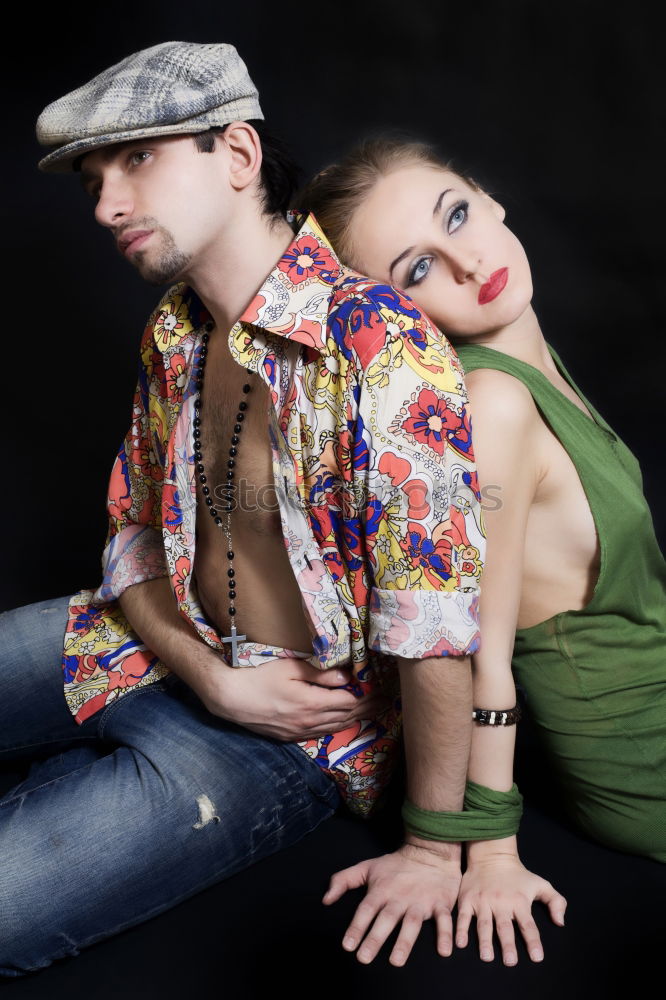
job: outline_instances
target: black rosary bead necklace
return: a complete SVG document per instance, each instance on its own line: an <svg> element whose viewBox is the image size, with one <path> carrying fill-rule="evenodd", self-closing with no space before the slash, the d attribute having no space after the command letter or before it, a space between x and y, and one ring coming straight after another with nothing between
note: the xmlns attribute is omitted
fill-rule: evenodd
<svg viewBox="0 0 666 1000"><path fill-rule="evenodd" d="M237 595L234 564L234 555L231 532L231 514L233 510L235 467L243 424L248 403L244 400L239 403L232 434L227 463L226 482L222 489L221 499L223 506L217 507L213 500L204 465L202 451L202 426L201 411L205 364L208 350L209 332L203 333L197 384L197 394L194 404L195 412L194 423L194 456L196 472L207 509L215 524L221 528L227 540L227 550L226 555L229 565L227 570L230 625L230 636L223 637L222 641L231 645L232 666L239 667L237 644L247 639L247 635L238 635L235 622L236 611L235 602ZM251 385L247 383L241 388L245 397L251 390ZM246 369L248 376L250 371Z"/></svg>

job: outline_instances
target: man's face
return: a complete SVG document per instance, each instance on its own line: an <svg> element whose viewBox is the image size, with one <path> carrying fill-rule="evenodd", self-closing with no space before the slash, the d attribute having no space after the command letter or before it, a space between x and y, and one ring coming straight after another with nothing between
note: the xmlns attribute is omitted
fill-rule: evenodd
<svg viewBox="0 0 666 1000"><path fill-rule="evenodd" d="M96 201L95 216L98 222L111 230L119 252L135 266L143 278L152 284L164 284L184 277L217 238L230 210L229 187L225 182L223 148L212 154L201 154L189 135L144 139L103 148L85 155L80 166L83 187Z"/></svg>

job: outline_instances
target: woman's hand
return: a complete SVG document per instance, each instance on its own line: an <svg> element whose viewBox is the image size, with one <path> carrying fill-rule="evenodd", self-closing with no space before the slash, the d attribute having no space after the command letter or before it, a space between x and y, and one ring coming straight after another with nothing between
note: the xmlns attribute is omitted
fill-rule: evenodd
<svg viewBox="0 0 666 1000"><path fill-rule="evenodd" d="M494 957L493 944L493 924L496 928L505 965L515 965L518 961L513 921L517 922L532 961L538 962L543 960L543 950L539 933L531 911L533 900L540 900L547 905L553 922L563 927L567 901L549 882L526 870L516 853L488 852L471 860L463 877L458 900L458 911L456 931L456 945L461 948L467 946L469 927L473 916L476 916L480 955L482 961L492 961Z"/></svg>
<svg viewBox="0 0 666 1000"><path fill-rule="evenodd" d="M326 905L338 901L348 890L367 885L367 893L345 933L342 944L347 951L357 950L357 959L364 964L371 962L397 924L403 922L398 937L389 957L391 965L401 966L406 962L425 919L434 918L437 925L437 952L446 958L452 952L452 911L460 888L461 874L458 845L442 845L443 849L418 847L410 844L404 844L391 854L364 861L334 874L323 900Z"/></svg>

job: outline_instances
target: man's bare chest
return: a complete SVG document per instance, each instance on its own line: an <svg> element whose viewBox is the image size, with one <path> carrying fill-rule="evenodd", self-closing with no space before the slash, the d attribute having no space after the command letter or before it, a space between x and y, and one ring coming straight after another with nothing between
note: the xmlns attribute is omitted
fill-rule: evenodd
<svg viewBox="0 0 666 1000"><path fill-rule="evenodd" d="M207 360L203 387L198 430L207 486L216 507L222 507L231 489L234 499L234 519L237 524L252 519L258 531L272 528L279 514L273 484L272 453L269 434L269 425L272 405L268 388L258 375L244 370L229 357L219 356L220 352Z"/></svg>

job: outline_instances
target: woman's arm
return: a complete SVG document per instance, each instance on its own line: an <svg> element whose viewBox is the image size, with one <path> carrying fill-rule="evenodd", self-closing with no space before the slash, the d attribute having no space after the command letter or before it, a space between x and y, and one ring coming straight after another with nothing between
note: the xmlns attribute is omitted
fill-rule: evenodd
<svg viewBox="0 0 666 1000"><path fill-rule="evenodd" d="M541 473L536 458L536 428L539 417L529 391L517 380L503 372L480 369L466 376L473 418L473 437L479 482L494 498L484 505L487 551L480 605L482 643L473 660L475 708L507 709L515 704L516 694L511 665L522 586L527 519ZM506 792L512 787L515 727L495 727L474 725L469 775L472 781Z"/></svg>
<svg viewBox="0 0 666 1000"><path fill-rule="evenodd" d="M527 519L543 470L537 443L542 422L528 389L507 373L481 369L466 376L473 417L474 446L480 484L492 490L493 500L484 509L487 538L487 555L480 606L482 645L473 662L475 708L510 709L516 701L511 662L522 587ZM517 919L531 958L538 962L543 956L539 934L531 914L531 903L536 897L548 903L554 922L562 923L566 901L546 882L523 868L518 855L516 836L496 840L469 842L467 850L468 864L459 896L456 942L460 948L466 946L471 918L476 915L481 958L493 959L493 921L497 928L505 964L514 964L517 960L513 923ZM515 727L474 725L468 777L473 781L501 792L512 788Z"/></svg>

